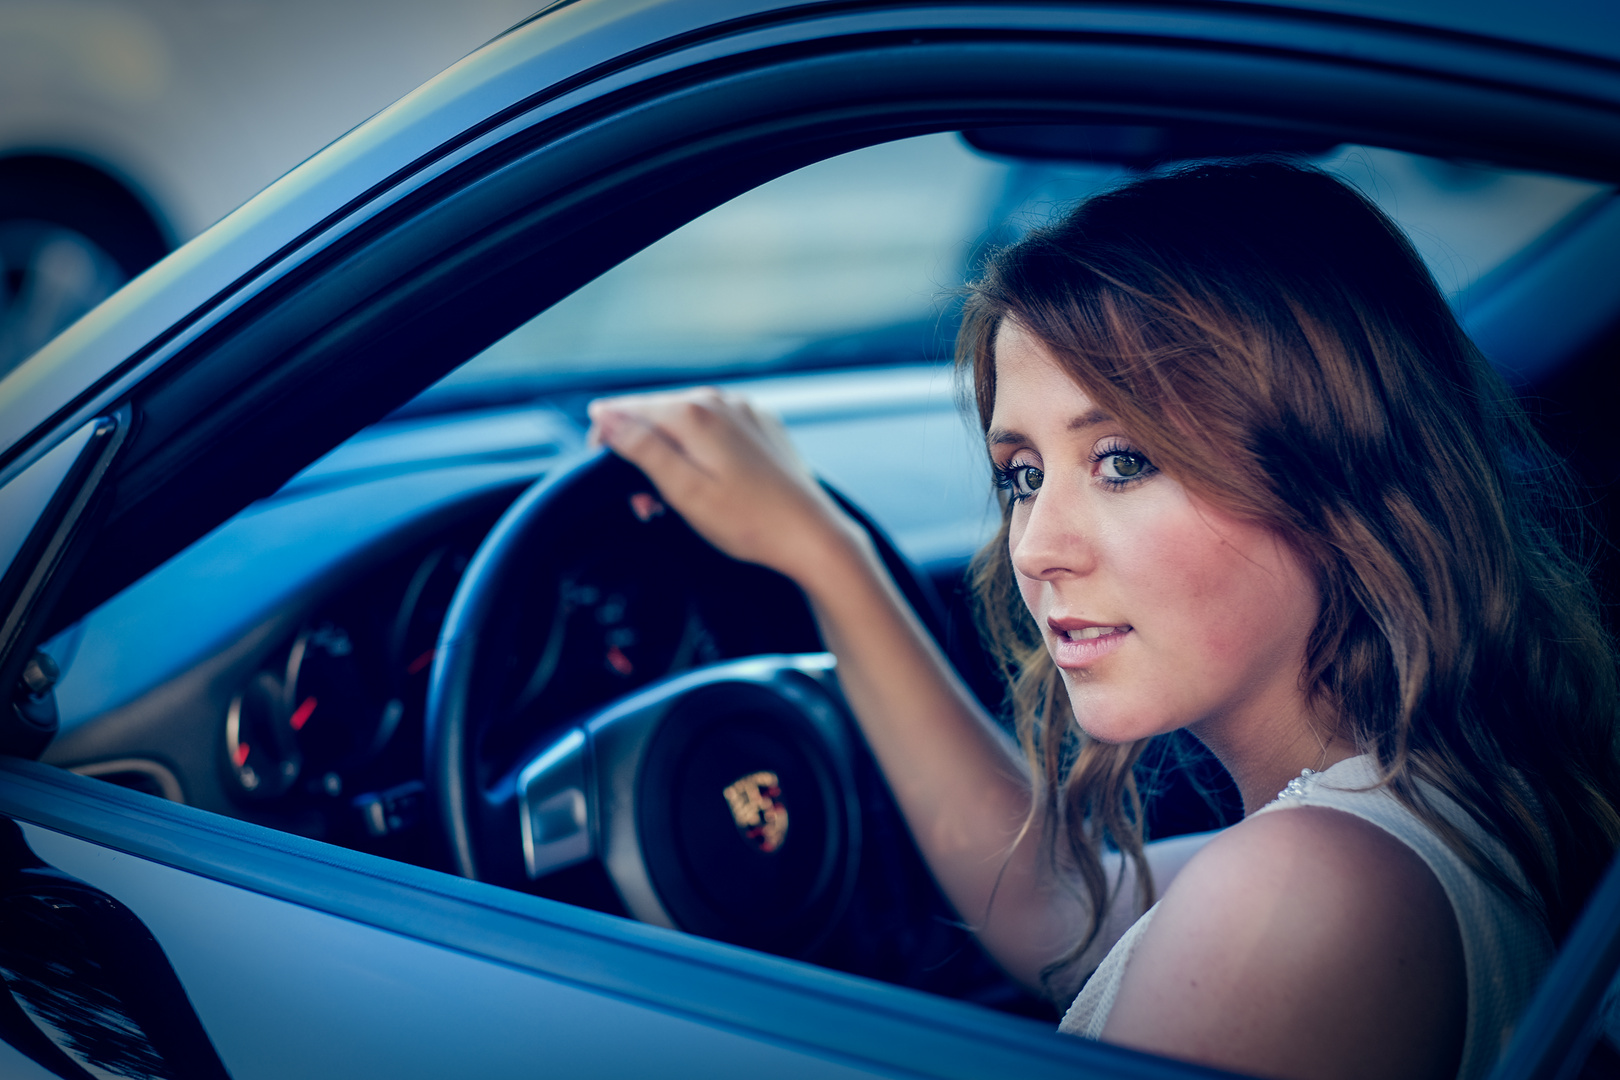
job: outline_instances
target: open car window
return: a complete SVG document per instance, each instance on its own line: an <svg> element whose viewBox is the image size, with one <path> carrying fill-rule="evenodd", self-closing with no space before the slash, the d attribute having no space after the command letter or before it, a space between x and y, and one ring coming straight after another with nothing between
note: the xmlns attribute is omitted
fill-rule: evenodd
<svg viewBox="0 0 1620 1080"><path fill-rule="evenodd" d="M995 531L997 513L975 424L961 412L949 360L959 291L979 258L1130 174L1125 165L985 150L947 131L871 146L786 174L695 218L529 319L383 421L363 431L44 645L63 670L56 692L63 726L46 762L247 821L396 860L452 871L436 818L427 712L443 626L464 575L507 506L583 448L584 404L595 395L642 387L724 381L778 412L814 468L873 519L939 599L941 636L967 679L993 709L1000 689L979 648L962 582L969 557ZM580 719L669 678L756 653L808 654L820 649L810 622L780 617L782 636L759 635L746 617L705 607L702 574L671 587L631 571L637 559L585 535L523 585L533 613L498 660L517 673L513 697L540 722L504 740L507 793L568 742ZM1333 146L1311 157L1373 198L1405 229L1459 312L1512 277L1611 195L1606 185L1361 146ZM851 771L869 834L897 846L883 876L862 867L830 926L769 952L1049 1021L1051 1011L996 970L934 888L872 772ZM1196 783L1166 782L1148 809L1157 836L1234 821L1231 796L1205 758L1185 757ZM645 916L603 864L577 861L537 876L500 883L613 915ZM523 807L524 845L575 843L569 820L584 830L589 800L541 786ZM763 941L666 914L667 924L746 945ZM769 804L776 773L736 797ZM719 777L727 793L763 769Z"/></svg>
<svg viewBox="0 0 1620 1080"><path fill-rule="evenodd" d="M758 187L693 221L594 280L470 360L427 396L466 394L516 379L534 386L644 382L852 364L936 359L952 340L952 296L987 245L1008 242L1131 173L1123 165L1017 157L980 151L952 132L874 146L824 161ZM1308 158L1354 184L1401 224L1448 296L1461 307L1610 191L1607 185L1346 144Z"/></svg>
<svg viewBox="0 0 1620 1080"><path fill-rule="evenodd" d="M877 145L793 171L719 206L620 263L482 351L389 420L362 433L45 645L61 666L62 731L46 760L226 813L432 866L441 862L423 789L423 721L436 638L460 577L505 503L582 443L584 403L593 395L638 386L728 380L782 414L813 467L874 518L945 600L961 649L977 653L961 585L966 562L997 522L977 433L959 408L948 363L958 290L985 248L1011 240L1128 174L1125 165L982 150L949 131ZM1402 224L1456 305L1502 281L1609 193L1604 185L1357 146L1323 148L1314 160L1357 185ZM599 707L649 677L631 643L680 635L683 616L572 567L558 567L577 600L557 603L555 634L602 637L549 688L578 710ZM722 656L699 634L657 661L660 677ZM998 690L981 657L975 683L992 705Z"/></svg>

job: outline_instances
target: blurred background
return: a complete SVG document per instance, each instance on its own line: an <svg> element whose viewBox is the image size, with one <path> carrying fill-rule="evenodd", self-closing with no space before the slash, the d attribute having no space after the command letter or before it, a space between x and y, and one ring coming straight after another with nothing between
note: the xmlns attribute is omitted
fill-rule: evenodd
<svg viewBox="0 0 1620 1080"><path fill-rule="evenodd" d="M0 0L0 376L147 265L213 223L298 162L537 9L537 0L84 0Z"/></svg>

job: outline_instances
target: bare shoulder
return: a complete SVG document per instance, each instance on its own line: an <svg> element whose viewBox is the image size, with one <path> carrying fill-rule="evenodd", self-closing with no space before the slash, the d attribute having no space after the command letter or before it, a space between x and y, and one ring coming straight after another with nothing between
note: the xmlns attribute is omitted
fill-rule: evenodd
<svg viewBox="0 0 1620 1080"><path fill-rule="evenodd" d="M1151 1051L1262 1075L1289 1077L1450 1077L1457 1069L1466 1017L1466 973L1455 918L1442 886L1419 856L1391 834L1353 815L1326 808L1300 807L1255 816L1210 841L1182 870L1168 889L1125 974L1103 1038Z"/></svg>

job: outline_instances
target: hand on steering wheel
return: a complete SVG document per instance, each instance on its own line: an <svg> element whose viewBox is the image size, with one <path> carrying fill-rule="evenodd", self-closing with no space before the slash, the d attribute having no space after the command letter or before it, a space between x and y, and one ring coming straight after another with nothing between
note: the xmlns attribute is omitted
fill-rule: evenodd
<svg viewBox="0 0 1620 1080"><path fill-rule="evenodd" d="M591 404L591 441L608 447L643 470L662 496L702 537L731 557L772 568L805 586L830 549L864 540L866 533L831 498L798 455L779 419L755 409L746 399L711 387L670 393L599 399Z"/></svg>
<svg viewBox="0 0 1620 1080"><path fill-rule="evenodd" d="M590 860L600 865L630 915L729 941L798 956L826 937L850 899L861 854L863 809L855 777L874 771L856 763L864 754L803 595L777 572L728 558L703 541L678 514L661 512L640 469L599 449L553 470L513 503L483 542L457 589L437 643L426 714L426 773L454 868L464 875L519 888L542 888L549 875ZM792 528L854 528L900 582L906 598L936 632L941 622L932 590L874 525L811 479L780 435L774 447L733 416L688 439L714 470L730 470L732 492L760 489L759 499L735 499L687 459L662 456L665 474L698 478L680 490L712 530L749 555L780 560L780 555L740 546L750 527L772 532L788 514L802 515ZM621 628L615 603L642 613ZM626 409L648 439L661 429ZM626 628L638 637L618 645Z"/></svg>

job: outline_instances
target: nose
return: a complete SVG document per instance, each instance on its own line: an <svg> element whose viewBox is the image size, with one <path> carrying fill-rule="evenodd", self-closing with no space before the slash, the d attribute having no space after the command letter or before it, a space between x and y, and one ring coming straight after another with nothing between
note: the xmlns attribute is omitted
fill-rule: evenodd
<svg viewBox="0 0 1620 1080"><path fill-rule="evenodd" d="M1015 514L1009 538L1012 565L1019 576L1027 579L1050 580L1088 574L1095 568L1097 553L1088 528L1081 497L1074 492L1063 490L1070 485L1050 475L1023 515Z"/></svg>

